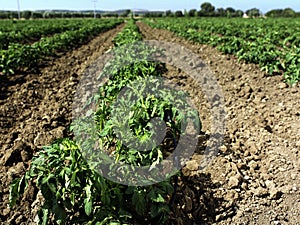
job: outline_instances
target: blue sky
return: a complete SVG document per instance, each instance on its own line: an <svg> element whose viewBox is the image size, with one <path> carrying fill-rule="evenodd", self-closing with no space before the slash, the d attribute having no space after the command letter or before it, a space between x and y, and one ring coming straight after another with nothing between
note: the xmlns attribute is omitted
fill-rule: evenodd
<svg viewBox="0 0 300 225"><path fill-rule="evenodd" d="M165 10L170 9L172 10L199 9L201 4L206 1L192 0L97 0L97 9L105 10L109 10L122 9L127 8L132 9ZM266 12L272 9L283 8L290 7L297 11L300 11L300 4L299 0L226 0L228 1L220 0L207 1L211 3L217 8L221 7L225 8L228 7L232 7L238 9L246 10L254 7L258 8L264 12ZM91 0L20 0L21 10L51 9L59 9L80 10L93 9L94 5ZM17 10L17 0L0 0L0 10Z"/></svg>

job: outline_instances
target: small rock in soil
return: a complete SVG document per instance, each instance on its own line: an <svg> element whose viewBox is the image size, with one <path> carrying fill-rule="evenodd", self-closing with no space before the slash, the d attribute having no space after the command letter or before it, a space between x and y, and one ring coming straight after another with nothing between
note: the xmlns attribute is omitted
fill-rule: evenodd
<svg viewBox="0 0 300 225"><path fill-rule="evenodd" d="M239 177L241 176L237 175L239 176L234 176L229 178L228 185L228 186L230 189L238 187L240 181Z"/></svg>
<svg viewBox="0 0 300 225"><path fill-rule="evenodd" d="M281 198L282 194L283 193L278 190L279 189L273 188L272 188L269 190L270 198L273 200L279 200L277 199Z"/></svg>
<svg viewBox="0 0 300 225"><path fill-rule="evenodd" d="M259 188L252 190L255 196L260 197L264 197L268 195L269 194L267 189L261 187L257 187Z"/></svg>
<svg viewBox="0 0 300 225"><path fill-rule="evenodd" d="M188 162L187 161L186 168L192 171L197 171L199 169L199 165L197 161L196 160L192 160Z"/></svg>

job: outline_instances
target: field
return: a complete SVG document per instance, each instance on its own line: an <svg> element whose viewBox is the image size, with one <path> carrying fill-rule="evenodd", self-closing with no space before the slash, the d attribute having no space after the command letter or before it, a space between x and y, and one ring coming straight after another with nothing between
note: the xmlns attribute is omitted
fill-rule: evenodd
<svg viewBox="0 0 300 225"><path fill-rule="evenodd" d="M299 109L300 51L300 19L159 18L137 20L101 19L70 19L15 21L4 21L0 26L0 87L1 91L0 188L0 224L34 224L38 217L41 224L254 224L300 224L300 170L299 151L300 113ZM210 97L183 68L190 67L198 71L196 66L210 69L217 82L223 95L210 102ZM223 104L225 111L220 120L225 121L224 134L215 156L207 166L201 169L202 164L210 138L215 136L212 126L216 120L212 109ZM172 155L183 140L196 141L195 151L181 169L179 165L184 156L179 154L170 160L168 156ZM153 42L133 44L143 40L152 40L175 44L191 51L190 55L171 46L164 49L151 47ZM150 129L154 126L149 119L154 117L166 122L165 138ZM183 91L171 91L160 83L160 79L169 80ZM96 95L80 96L94 88L96 80L105 80L104 86L96 87ZM173 54L165 63L149 60L154 55L164 60L164 51ZM151 95L142 96L147 84L157 84ZM197 135L188 134L187 120L192 120ZM118 96L125 86L141 98L129 95ZM114 181L105 178L113 174L98 175L101 170L114 171ZM196 108L186 107L187 97L182 92L188 93ZM152 173L138 173L135 167L144 167ZM84 116L78 120L73 120L76 109ZM176 62L183 63L182 68L174 66ZM160 140L159 144L152 142L155 136ZM165 158L169 166L159 164ZM193 60L192 56L200 58L202 62ZM112 161L105 158L107 154L113 157ZM100 158L94 151L100 149ZM80 98L74 109L74 104L78 99L78 93ZM108 59L102 56L117 56ZM140 147L148 150L139 151Z"/></svg>

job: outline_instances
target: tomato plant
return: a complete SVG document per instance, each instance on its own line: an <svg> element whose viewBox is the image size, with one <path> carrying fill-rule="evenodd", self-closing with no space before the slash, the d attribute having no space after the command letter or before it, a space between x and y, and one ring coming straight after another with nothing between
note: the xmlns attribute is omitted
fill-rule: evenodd
<svg viewBox="0 0 300 225"><path fill-rule="evenodd" d="M185 19L187 18L178 19L170 18L166 19L145 20L149 25L156 28L167 29L182 37L197 43L205 44L209 44L226 54L232 54L236 55L238 59L250 63L259 64L262 70L271 75L280 73L283 74L287 82L291 84L299 81L299 69L298 62L299 56L298 52L300 40L300 23L299 19L260 19L250 20L238 18L194 18Z"/></svg>
<svg viewBox="0 0 300 225"><path fill-rule="evenodd" d="M133 45L143 37L132 19L114 40L115 47L125 45L125 48L117 48L115 58L107 65L99 76L99 79L110 74L109 79L99 89L97 95L92 97L88 102L97 104L97 110L89 115L74 121L71 128L77 138L73 140L66 138L57 140L33 158L30 169L25 175L12 183L10 191L10 203L12 207L31 181L38 187L44 198L39 215L39 224L46 224L51 221L60 224L131 224L135 223L162 224L167 220L170 210L169 201L174 191L170 175L166 174L165 179L152 185L141 185L133 186L116 183L105 178L98 173L98 168L108 167L112 171L121 170L124 179L128 178L129 172L134 172L134 179L147 180L156 178L145 175L135 174L135 170L131 171L122 168L122 165L139 166L149 165L151 170L155 170L157 174L162 172L155 166L164 159L164 155L170 146L157 145L151 141L156 134L151 128L150 118L159 118L165 121L176 142L181 134L181 128L185 126L187 120L191 119L200 127L200 122L198 112L186 106L185 93L178 91L168 91L158 85L162 83L154 79L161 76L159 70L163 65L157 62L147 61L150 55L164 50L151 48L146 44ZM154 91L161 90L162 98L151 95L140 95L148 82L156 85ZM118 101L119 107L112 107L123 87L127 87L137 94L137 98L131 98L127 95L121 96ZM108 154L113 157L114 161L121 163L121 168L117 168L108 158ZM140 150L144 142L150 142L151 149ZM98 159L92 163L87 162L88 153ZM118 139L115 130L119 130L125 139ZM127 145L134 141L140 142L141 146ZM97 126L92 126L85 121L92 121ZM180 106L187 111L179 111L176 107ZM97 149L94 148L95 140L99 142ZM135 61L134 55L139 54L139 60ZM171 176L179 171L173 170ZM166 114L170 115L167 121Z"/></svg>
<svg viewBox="0 0 300 225"><path fill-rule="evenodd" d="M85 43L93 37L100 33L105 31L114 27L122 22L121 20L101 20L99 21L89 20L82 27L79 23L78 29L73 30L77 25L73 27L68 28L67 31L60 33L59 32L49 37L43 37L37 42L30 44L10 43L7 48L0 50L1 55L0 62L0 72L11 74L13 74L18 70L30 69L31 67L35 67L40 61L44 60L48 56L55 53L57 51L61 51L70 49L70 47L76 47L81 45Z"/></svg>

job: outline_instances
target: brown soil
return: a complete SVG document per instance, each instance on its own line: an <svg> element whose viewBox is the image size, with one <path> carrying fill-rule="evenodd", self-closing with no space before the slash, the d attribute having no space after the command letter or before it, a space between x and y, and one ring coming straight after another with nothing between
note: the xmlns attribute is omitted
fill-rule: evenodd
<svg viewBox="0 0 300 225"><path fill-rule="evenodd" d="M169 224L300 224L300 184L299 180L300 168L299 154L300 142L296 136L300 132L299 85L291 88L284 84L281 76L267 77L256 65L240 63L233 56L223 55L211 47L195 44L182 39L167 31L153 29L142 23L138 23L146 40L158 40L176 43L196 53L210 67L222 88L226 103L226 131L224 143L214 161L205 170L199 170L199 165L202 158L202 149L197 150L193 157L182 170L183 175L180 179ZM26 192L20 204L12 209L8 207L9 184L14 178L19 177L28 169L32 156L44 146L49 144L57 138L69 135L68 127L71 121L71 110L74 92L82 74L91 63L113 46L111 39L122 29L122 26L102 34L88 44L57 58L53 58L39 73L22 74L8 77L0 76L1 91L0 100L0 136L0 181L0 224L34 224L38 201L36 190L30 189ZM201 136L205 142L209 134L210 116L205 97L196 87L191 78L178 69L167 65L168 72L163 75L190 92L201 114L203 129Z"/></svg>
<svg viewBox="0 0 300 225"><path fill-rule="evenodd" d="M21 74L12 76L6 76L2 75L0 78L0 87L1 91L0 100L0 133L1 137L0 142L1 149L0 154L0 178L1 182L0 191L0 224L32 224L36 213L36 207L32 204L36 197L35 190L29 188L20 204L12 209L8 208L9 186L13 178L20 177L28 168L33 154L40 150L43 146L48 145L54 140L66 136L69 132L68 128L72 118L72 107L73 97L76 87L85 68L108 50L113 47L112 38L122 29L123 25L121 25L116 28L103 33L87 44L73 51L68 52L57 58L53 58L46 66L36 73Z"/></svg>
<svg viewBox="0 0 300 225"><path fill-rule="evenodd" d="M300 131L299 86L289 87L283 82L282 76L267 77L256 65L239 62L235 57L222 54L212 47L189 42L165 30L153 29L142 23L138 24L146 40L156 40L176 43L196 53L214 73L223 90L226 104L226 131L224 143L217 156L209 166L203 170L198 170L201 160L201 154L195 153L192 159L183 170L184 175L177 194L176 207L172 224L203 224L212 222L214 224L300 224L300 167L299 150L300 146L299 135ZM198 104L204 125L204 131L209 123L208 116L202 116L208 113L205 101L201 100L201 91L195 89L194 81L178 69L167 66L168 72L164 75L189 91Z"/></svg>

